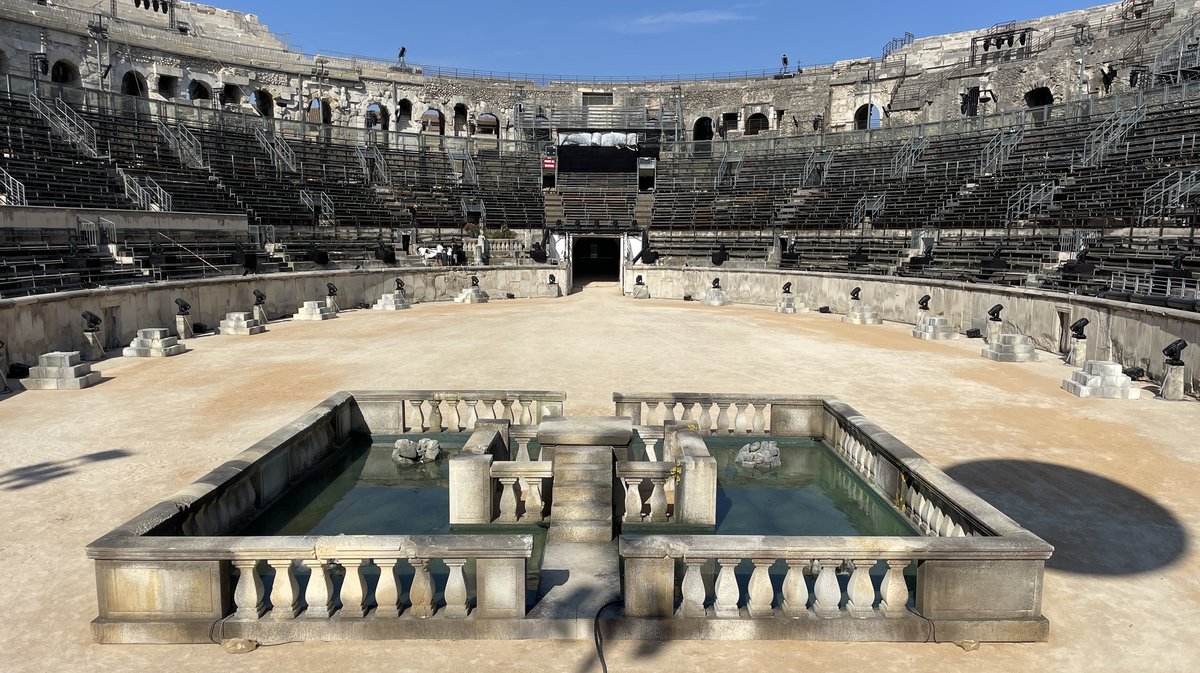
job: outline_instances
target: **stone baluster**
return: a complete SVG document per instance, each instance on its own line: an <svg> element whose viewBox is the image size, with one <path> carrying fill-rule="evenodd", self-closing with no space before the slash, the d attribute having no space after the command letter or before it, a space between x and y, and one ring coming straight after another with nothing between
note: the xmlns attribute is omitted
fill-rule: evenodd
<svg viewBox="0 0 1200 673"><path fill-rule="evenodd" d="M814 586L814 594L813 609L817 616L823 618L832 618L840 616L839 604L841 599L841 590L836 577L836 568L841 564L841 560L829 559L818 559L819 571Z"/></svg>
<svg viewBox="0 0 1200 673"><path fill-rule="evenodd" d="M449 396L447 400L446 428L448 432L456 433L462 431L462 426L459 407L459 400L457 396Z"/></svg>
<svg viewBox="0 0 1200 673"><path fill-rule="evenodd" d="M418 399L416 400L409 400L407 403L409 409L408 426L408 430L418 433L425 431L425 421L423 411L424 400Z"/></svg>
<svg viewBox="0 0 1200 673"><path fill-rule="evenodd" d="M751 617L760 618L773 616L772 604L774 597L774 589L769 576L769 570L775 559L764 559L756 558L752 560L754 568L748 584L748 590L747 611Z"/></svg>
<svg viewBox="0 0 1200 673"><path fill-rule="evenodd" d="M700 567L705 563L704 559L685 558L686 569L681 585L682 600L677 615L683 617L706 617L705 605L706 594Z"/></svg>
<svg viewBox="0 0 1200 673"><path fill-rule="evenodd" d="M955 523L948 537L965 537L967 536L963 528L959 523Z"/></svg>
<svg viewBox="0 0 1200 673"><path fill-rule="evenodd" d="M479 418L477 409L478 399L469 399L465 400L467 407L467 413L465 425L465 430L471 432L475 429L476 423Z"/></svg>
<svg viewBox="0 0 1200 673"><path fill-rule="evenodd" d="M740 613L738 608L739 590L735 576L735 569L741 559L717 559L720 567L715 585L714 612L718 618L739 617Z"/></svg>
<svg viewBox="0 0 1200 673"><path fill-rule="evenodd" d="M865 618L875 616L873 607L875 599L875 590L869 574L876 562L868 560L850 560L851 574L847 586L847 596L846 609L851 616L857 618Z"/></svg>
<svg viewBox="0 0 1200 673"><path fill-rule="evenodd" d="M700 404L700 413L697 420L700 434L708 434L712 428L712 422L710 414L711 401L702 401Z"/></svg>
<svg viewBox="0 0 1200 673"><path fill-rule="evenodd" d="M531 460L528 449L530 438L526 437L515 437L518 447L517 454L515 460L527 462Z"/></svg>
<svg viewBox="0 0 1200 673"><path fill-rule="evenodd" d="M501 419L513 423L515 419L514 418L512 406L513 406L514 400L510 398L501 399L502 410Z"/></svg>
<svg viewBox="0 0 1200 673"><path fill-rule="evenodd" d="M366 602L366 587L362 572L362 567L366 559L339 559L339 563L343 568L345 572L340 594L340 598L342 606L340 612L342 618L359 618L364 617L368 609Z"/></svg>
<svg viewBox="0 0 1200 673"><path fill-rule="evenodd" d="M272 585L270 598L272 606L270 617L275 620L288 620L293 619L299 614L301 607L298 582L293 569L293 563L291 559L271 559L266 562L275 572L275 578Z"/></svg>
<svg viewBox="0 0 1200 673"><path fill-rule="evenodd" d="M909 596L909 592L904 573L905 569L909 566L910 561L888 559L886 563L888 568L881 583L880 593L881 595L880 608L884 615L889 618L903 617L906 613Z"/></svg>
<svg viewBox="0 0 1200 673"><path fill-rule="evenodd" d="M522 408L518 423L521 425L529 425L533 423L533 415L531 408L532 400L520 400L519 402Z"/></svg>
<svg viewBox="0 0 1200 673"><path fill-rule="evenodd" d="M446 558L443 562L449 567L449 574L444 592L445 606L442 614L447 617L459 618L466 617L468 613L468 596L463 571L467 559L463 558L457 559Z"/></svg>
<svg viewBox="0 0 1200 673"><path fill-rule="evenodd" d="M719 412L717 418L716 434L726 434L731 431L729 409L725 404L718 403Z"/></svg>
<svg viewBox="0 0 1200 673"><path fill-rule="evenodd" d="M488 398L486 397L482 399L482 409L478 418L485 419L496 419L495 410L496 398Z"/></svg>
<svg viewBox="0 0 1200 673"><path fill-rule="evenodd" d="M676 402L672 401L664 401L663 423L676 420L675 411Z"/></svg>
<svg viewBox="0 0 1200 673"><path fill-rule="evenodd" d="M653 488L649 499L650 509L648 521L652 523L665 523L668 519L668 504L665 489L666 480L670 477L651 477Z"/></svg>
<svg viewBox="0 0 1200 673"><path fill-rule="evenodd" d="M622 479L624 483L626 492L625 501L625 510L623 518L623 522L636 523L642 520L643 501L640 492L641 478L629 478L627 477Z"/></svg>
<svg viewBox="0 0 1200 673"><path fill-rule="evenodd" d="M441 409L441 400L435 399L430 400L430 411L428 419L430 432L438 433L443 431L443 427Z"/></svg>
<svg viewBox="0 0 1200 673"><path fill-rule="evenodd" d="M786 559L788 568L782 587L782 601L781 606L784 614L790 617L799 617L807 614L807 605L809 598L808 588L804 575L804 568L808 565L808 561L797 559Z"/></svg>
<svg viewBox="0 0 1200 673"><path fill-rule="evenodd" d="M746 405L739 403L735 403L736 413L734 427L735 434L745 434L748 430L749 426L745 408Z"/></svg>
<svg viewBox="0 0 1200 673"><path fill-rule="evenodd" d="M647 413L647 417L648 421L647 425L652 426L661 426L663 421L662 414L659 410L662 405L662 402L654 402L646 401Z"/></svg>
<svg viewBox="0 0 1200 673"><path fill-rule="evenodd" d="M399 600L400 594L399 587L395 573L395 568L398 563L398 559L375 559L375 564L380 570L379 579L375 591L375 599L377 606L373 616L377 618L394 618L398 616L400 611Z"/></svg>
<svg viewBox="0 0 1200 673"><path fill-rule="evenodd" d="M232 562L239 572L239 577L234 594L234 601L236 609L232 619L236 621L250 621L257 620L262 617L266 610L264 599L264 585L257 571L258 561L253 559L237 559Z"/></svg>
<svg viewBox="0 0 1200 673"><path fill-rule="evenodd" d="M764 434L766 427L766 418L765 411L767 407L767 403L762 403L755 406L755 413L753 418L752 427L755 434Z"/></svg>
<svg viewBox="0 0 1200 673"><path fill-rule="evenodd" d="M310 577L305 592L305 602L307 606L305 617L311 619L324 619L330 617L333 611L332 590L332 583L324 560L307 559L302 561L303 565L310 569Z"/></svg>
<svg viewBox="0 0 1200 673"><path fill-rule="evenodd" d="M955 525L951 517L943 512L942 515L942 519L937 529L939 537L947 537L951 536Z"/></svg>
<svg viewBox="0 0 1200 673"><path fill-rule="evenodd" d="M501 485L501 495L499 505L499 515L496 522L505 523L514 523L518 521L517 512L517 508L518 500L516 492L516 484L518 479L514 477L500 477L499 481Z"/></svg>
<svg viewBox="0 0 1200 673"><path fill-rule="evenodd" d="M646 449L646 460L649 461L655 462L659 460L656 448L657 442L657 438L643 438Z"/></svg>
<svg viewBox="0 0 1200 673"><path fill-rule="evenodd" d="M694 411L696 404L695 402L682 402L683 414L680 420L686 422L695 420Z"/></svg>
<svg viewBox="0 0 1200 673"><path fill-rule="evenodd" d="M544 501L542 497L542 478L532 478L526 480L526 489L524 492L525 510L524 519L530 520L535 523L543 521Z"/></svg>
<svg viewBox="0 0 1200 673"><path fill-rule="evenodd" d="M433 600L434 594L433 583L428 568L429 560L421 558L410 558L409 561L414 569L414 577L410 589L409 596L412 607L410 611L413 616L423 618L431 617L433 613Z"/></svg>

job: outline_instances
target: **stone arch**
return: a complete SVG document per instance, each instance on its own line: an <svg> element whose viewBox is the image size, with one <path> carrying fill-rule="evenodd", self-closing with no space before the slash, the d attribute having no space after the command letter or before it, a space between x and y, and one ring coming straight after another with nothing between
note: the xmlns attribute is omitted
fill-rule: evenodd
<svg viewBox="0 0 1200 673"><path fill-rule="evenodd" d="M766 114L760 112L752 114L746 119L745 126L745 135L755 135L770 128L769 120Z"/></svg>
<svg viewBox="0 0 1200 673"><path fill-rule="evenodd" d="M263 118L271 118L275 117L275 111L276 107L275 98L270 91L261 88L253 91L250 96L250 102Z"/></svg>
<svg viewBox="0 0 1200 673"><path fill-rule="evenodd" d="M396 111L395 115L396 119L397 130L406 130L412 122L413 112L413 104L408 98L401 98L397 103Z"/></svg>
<svg viewBox="0 0 1200 673"><path fill-rule="evenodd" d="M445 135L445 116L438 108L430 107L421 115L421 124L423 132L434 133L438 135Z"/></svg>
<svg viewBox="0 0 1200 673"><path fill-rule="evenodd" d="M454 104L453 111L453 129L455 136L466 129L468 121L468 106L462 103Z"/></svg>
<svg viewBox="0 0 1200 673"><path fill-rule="evenodd" d="M714 134L714 127L713 120L706 116L697 118L693 124L692 131L693 140L697 142L711 141Z"/></svg>
<svg viewBox="0 0 1200 673"><path fill-rule="evenodd" d="M482 135L488 135L499 136L499 132L500 120L494 113L483 113L478 117L477 124L477 132Z"/></svg>
<svg viewBox="0 0 1200 673"><path fill-rule="evenodd" d="M312 98L308 104L307 117L307 122L311 124L323 124L327 125L332 123L332 107L331 100L327 98Z"/></svg>
<svg viewBox="0 0 1200 673"><path fill-rule="evenodd" d="M148 86L146 78L142 73L134 69L129 69L123 75L121 81L121 93L126 95L144 98L148 97Z"/></svg>
<svg viewBox="0 0 1200 673"><path fill-rule="evenodd" d="M377 128L386 131L390 128L390 113L387 107L378 101L372 101L366 106L364 114L364 127L368 129Z"/></svg>
<svg viewBox="0 0 1200 673"><path fill-rule="evenodd" d="M244 93L240 85L229 83L225 83L222 88L220 94L220 100L223 105L241 105L244 100Z"/></svg>
<svg viewBox="0 0 1200 673"><path fill-rule="evenodd" d="M1052 91L1048 87L1042 86L1030 90L1024 96L1024 100L1028 108L1036 108L1055 104L1055 98Z"/></svg>
<svg viewBox="0 0 1200 673"><path fill-rule="evenodd" d="M201 80L194 79L189 83L188 90L188 96L190 100L212 100L212 89L209 84Z"/></svg>
<svg viewBox="0 0 1200 673"><path fill-rule="evenodd" d="M78 66L66 59L59 59L54 62L50 69L50 78L52 82L59 84L75 85L79 84L81 80Z"/></svg>
<svg viewBox="0 0 1200 673"><path fill-rule="evenodd" d="M872 104L863 104L856 110L854 118L854 129L859 130L876 129L881 126L881 113L879 108Z"/></svg>

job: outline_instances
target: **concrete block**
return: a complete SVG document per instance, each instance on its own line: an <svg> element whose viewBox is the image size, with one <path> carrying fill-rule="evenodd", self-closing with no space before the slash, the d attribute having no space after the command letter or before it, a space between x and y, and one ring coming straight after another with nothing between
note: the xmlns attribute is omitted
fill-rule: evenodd
<svg viewBox="0 0 1200 673"><path fill-rule="evenodd" d="M852 301L849 309L842 319L843 323L858 325L879 325L883 322L878 312L871 305L862 303L861 301Z"/></svg>
<svg viewBox="0 0 1200 673"><path fill-rule="evenodd" d="M73 352L53 352L40 355L38 359L39 366L44 367L65 367L77 365L81 362L80 354L77 350Z"/></svg>
<svg viewBox="0 0 1200 673"><path fill-rule="evenodd" d="M1161 387L1161 397L1166 400L1173 401L1181 401L1185 399L1184 382L1185 367L1173 365L1166 365L1165 370L1163 383Z"/></svg>
<svg viewBox="0 0 1200 673"><path fill-rule="evenodd" d="M707 293L705 297L702 301L703 304L711 306L722 306L727 305L730 303L723 289L715 288L711 288Z"/></svg>
<svg viewBox="0 0 1200 673"><path fill-rule="evenodd" d="M633 429L631 419L622 417L570 417L559 416L544 418L539 426L537 440L540 445L607 446L627 446L631 441Z"/></svg>
<svg viewBox="0 0 1200 673"><path fill-rule="evenodd" d="M102 360L104 356L104 349L99 332L84 332L84 344L81 350L81 360L91 362Z"/></svg>

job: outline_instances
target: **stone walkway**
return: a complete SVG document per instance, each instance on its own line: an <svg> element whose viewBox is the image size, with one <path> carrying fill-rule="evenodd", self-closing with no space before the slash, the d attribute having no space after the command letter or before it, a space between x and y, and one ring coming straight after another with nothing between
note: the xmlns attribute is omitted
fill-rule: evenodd
<svg viewBox="0 0 1200 673"><path fill-rule="evenodd" d="M1196 487L1200 482L1200 407L1193 403L1081 399L1059 389L1071 370L1047 353L1037 363L1003 364L981 359L978 340L931 342L911 338L912 325L853 326L834 315L774 313L770 308L622 299L614 288L595 287L559 300L496 300L483 305L421 304L406 312L349 311L331 322L276 322L265 335L189 339L189 352L173 358L114 358L97 363L103 382L83 391L35 391L0 397L0 560L8 624L0 633L4 671L193 671L368 670L446 672L498 666L573 673L599 670L591 642L374 642L285 644L233 658L214 646L99 646L91 644L88 622L95 616L94 569L82 551L87 542L182 487L338 390L382 388L506 388L564 390L571 415L611 415L613 392L689 391L835 394L1058 548L1047 570L1044 603L1052 629L1049 643L984 646L970 653L951 645L758 642L610 642L605 649L610 671L1030 671L1200 671L1200 646L1193 634L1200 617L1199 558L1192 543L1200 532Z"/></svg>

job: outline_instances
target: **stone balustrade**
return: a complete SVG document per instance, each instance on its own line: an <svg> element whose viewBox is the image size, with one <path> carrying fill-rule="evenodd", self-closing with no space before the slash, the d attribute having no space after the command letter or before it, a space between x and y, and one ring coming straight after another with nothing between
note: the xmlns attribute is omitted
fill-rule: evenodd
<svg viewBox="0 0 1200 673"><path fill-rule="evenodd" d="M979 539L958 538L698 536L621 536L619 550L624 566L625 611L628 617L879 619L910 617L910 601L916 617L928 619L956 619L1041 620L1041 570L1051 548L1033 536L1020 540L1001 538ZM743 590L736 576L738 566L748 560L753 568ZM989 573L963 573L961 563L977 566L986 561ZM906 571L917 563L915 597L910 591ZM772 568L783 568L782 580L772 577ZM957 580L965 583L952 587L944 583Z"/></svg>
<svg viewBox="0 0 1200 673"><path fill-rule="evenodd" d="M617 466L617 479L624 493L622 521L626 523L668 523L671 519L666 489L669 482L674 482L682 467L672 462L637 461L618 461Z"/></svg>
<svg viewBox="0 0 1200 673"><path fill-rule="evenodd" d="M525 425L538 424L544 416L562 415L565 396L561 393L534 391L461 391L451 392L429 391L405 391L396 396L403 400L403 432L472 432L478 420L506 420L514 424Z"/></svg>
<svg viewBox="0 0 1200 673"><path fill-rule="evenodd" d="M491 476L498 484L500 495L495 523L540 523L548 518L549 512L543 495L551 484L553 473L553 461L529 461L527 453L524 460L504 461L493 462L491 466Z"/></svg>
<svg viewBox="0 0 1200 673"><path fill-rule="evenodd" d="M817 396L775 396L693 393L614 393L615 415L632 418L634 425L651 427L674 421L688 421L702 434L740 435L807 436L811 433L824 398Z"/></svg>

